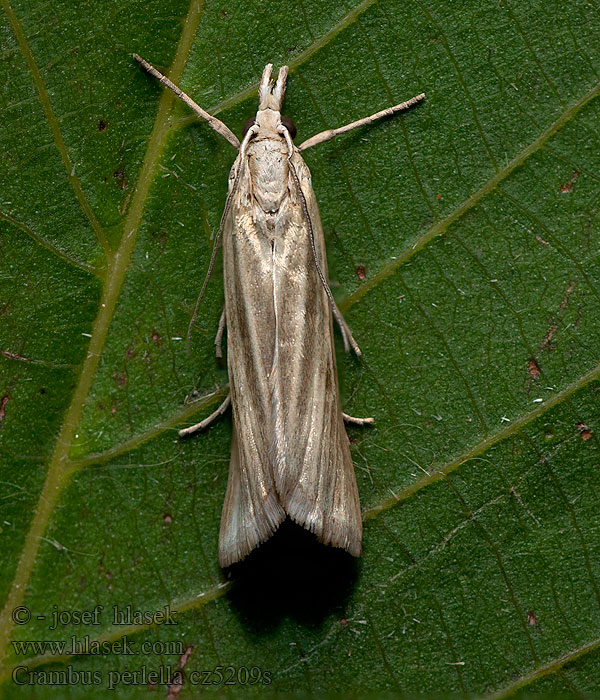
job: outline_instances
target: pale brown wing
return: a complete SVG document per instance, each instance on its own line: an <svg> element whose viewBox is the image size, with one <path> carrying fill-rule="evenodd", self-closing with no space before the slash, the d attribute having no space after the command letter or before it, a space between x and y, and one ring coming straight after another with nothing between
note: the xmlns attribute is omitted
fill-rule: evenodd
<svg viewBox="0 0 600 700"><path fill-rule="evenodd" d="M290 176L289 194L275 217L274 228L268 231L255 201L249 176L242 174L223 238L226 313L228 330L228 367L232 399L234 434L228 486L221 522L218 559L224 567L242 558L275 531L286 515L316 534L321 542L344 548L356 557L361 553L362 526L356 481L340 405L334 349L331 307L316 270L307 224L295 183ZM293 159L309 208L319 263L323 273L327 274L323 233L308 170L298 153Z"/></svg>
<svg viewBox="0 0 600 700"><path fill-rule="evenodd" d="M308 226L294 182L290 177L290 210L286 219L281 219L286 231L275 239L273 287L276 333L273 384L274 439L271 448L276 489L284 509L293 520L315 533L320 541L345 549L355 556L361 554L362 524L356 480L340 404L334 346L331 307L317 271L309 238ZM293 160L307 202L314 235L318 263L326 279L327 273L324 238L317 205L308 169L297 152Z"/></svg>
<svg viewBox="0 0 600 700"><path fill-rule="evenodd" d="M238 430L234 419L229 478L221 519L221 525L219 539L219 565L225 568L247 556L253 549L272 535L286 516L281 507L275 493L272 478L262 479L257 460L248 460L246 455L242 456L239 449L240 440L237 434Z"/></svg>
<svg viewBox="0 0 600 700"><path fill-rule="evenodd" d="M225 301L227 324L227 356L233 415L233 438L228 485L221 520L219 543L219 561L222 566L227 566L245 557L251 550L270 536L286 517L276 492L270 456L271 412L269 378L273 359L275 329L270 244L257 230L253 218L254 203L247 173L242 174L223 235L223 250Z"/></svg>

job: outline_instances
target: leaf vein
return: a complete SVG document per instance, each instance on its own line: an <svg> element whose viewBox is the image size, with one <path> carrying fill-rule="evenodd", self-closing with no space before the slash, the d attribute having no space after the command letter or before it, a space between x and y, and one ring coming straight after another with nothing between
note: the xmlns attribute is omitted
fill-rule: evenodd
<svg viewBox="0 0 600 700"><path fill-rule="evenodd" d="M531 411L514 420L504 428L486 437L471 448L452 460L441 466L431 474L423 477L394 493L394 495L369 508L365 512L363 520L366 522L413 496L423 488L439 481L471 459L480 455L497 443L517 433L524 427L554 407L591 382L600 379L600 364L593 369L571 383Z"/></svg>
<svg viewBox="0 0 600 700"><path fill-rule="evenodd" d="M83 363L78 383L66 412L48 468L46 479L28 532L26 536L10 590L0 616L0 660L5 660L13 624L11 612L22 603L25 597L29 580L33 570L42 538L62 490L68 482L72 471L68 455L90 389L93 381L133 250L147 197L169 128L168 117L175 96L169 91L164 91L160 98L158 112L142 165L139 181L123 227L124 232L119 247L109 265L98 314L94 323L87 355ZM193 41L203 4L192 0L183 25L182 34L171 69L171 77L178 80L182 72ZM6 0L0 0L9 17L13 13ZM23 47L28 51L26 42Z"/></svg>
<svg viewBox="0 0 600 700"><path fill-rule="evenodd" d="M382 267L379 272L345 299L339 306L341 311L346 311L372 289L376 287L383 281L392 275L430 242L447 231L451 225L461 218L485 197L489 194L516 169L522 165L530 156L538 150L588 103L600 94L600 81L577 101L565 109L560 116L503 168L494 174L480 189L457 206L449 215L433 224L422 235L418 236L410 247L401 252L388 264Z"/></svg>
<svg viewBox="0 0 600 700"><path fill-rule="evenodd" d="M54 254L72 265L91 273L102 278L102 271L95 267L82 262L72 257L67 253L56 247L41 236L33 231L28 225L23 222L19 221L0 209L0 218L6 221L25 232L31 239Z"/></svg>
<svg viewBox="0 0 600 700"><path fill-rule="evenodd" d="M67 173L67 177L74 191L76 198L88 219L98 241L107 256L111 253L104 231L93 210L84 192L80 181L75 172L75 166L71 158L66 144L63 138L59 123L51 104L47 89L28 42L21 23L7 0L0 0L1 4L10 24L15 37L29 69L43 110L46 116L55 144Z"/></svg>

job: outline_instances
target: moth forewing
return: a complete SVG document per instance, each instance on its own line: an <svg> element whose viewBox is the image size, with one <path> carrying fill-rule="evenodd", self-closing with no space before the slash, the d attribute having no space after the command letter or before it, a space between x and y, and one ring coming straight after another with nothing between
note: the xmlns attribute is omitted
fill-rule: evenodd
<svg viewBox="0 0 600 700"><path fill-rule="evenodd" d="M316 199L311 182L310 171L296 149L290 161L298 178L291 176L288 181L294 220L282 239L280 262L282 292L277 306L281 320L279 338L279 381L277 387L284 408L279 412L281 427L276 434L283 437L280 451L282 468L276 471L278 489L282 496L286 510L292 519L315 533L322 542L346 549L356 557L361 554L362 524L357 487L339 396L333 330L332 306L318 273L319 269L327 277L325 242ZM312 225L313 251L310 243Z"/></svg>
<svg viewBox="0 0 600 700"><path fill-rule="evenodd" d="M275 85L271 80L272 64L266 66L259 87L259 108L255 118L246 125L241 145L225 124L210 115L136 54L141 65L182 99L217 132L240 150L229 177L229 192L209 268L210 275L222 233L224 267L225 308L217 335L217 355L226 319L228 339L227 359L233 415L233 435L229 476L219 536L219 563L226 567L238 561L273 534L287 516L314 533L321 542L345 549L355 557L361 554L362 524L358 492L344 419L363 424L373 419L352 419L341 412L334 345L333 316L338 321L346 347L360 352L334 301L328 285L324 235L309 170L299 152L354 128L414 105L424 98L424 94L349 125L317 134L297 148L292 143L296 128L281 112L288 70L282 66ZM212 417L179 432L185 436L206 426ZM213 415L221 415L228 405L229 396ZM207 274L196 308L206 288Z"/></svg>

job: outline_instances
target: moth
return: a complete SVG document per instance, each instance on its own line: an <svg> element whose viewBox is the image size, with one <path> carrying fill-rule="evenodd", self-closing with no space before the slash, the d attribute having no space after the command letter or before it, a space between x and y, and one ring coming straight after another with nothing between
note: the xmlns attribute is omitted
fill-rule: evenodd
<svg viewBox="0 0 600 700"><path fill-rule="evenodd" d="M332 319L339 325L346 350L361 353L329 289L324 236L310 173L300 153L345 132L409 108L424 99L424 94L343 127L322 132L295 147L296 126L281 112L288 73L287 65L280 69L276 82L271 79L272 63L265 67L260 83L258 112L244 127L241 142L225 124L208 113L137 54L133 55L143 68L171 90L239 151L230 172L228 194L208 271L190 325L191 330L222 239L225 303L215 342L220 358L222 334L227 327L227 364L231 392L215 412L200 423L180 431L182 437L202 430L232 405L233 433L228 483L220 525L219 562L224 568L242 559L274 533L287 516L316 535L320 542L344 549L356 557L362 551L362 520L356 480L344 421L363 425L373 420L353 418L343 413L339 397Z"/></svg>

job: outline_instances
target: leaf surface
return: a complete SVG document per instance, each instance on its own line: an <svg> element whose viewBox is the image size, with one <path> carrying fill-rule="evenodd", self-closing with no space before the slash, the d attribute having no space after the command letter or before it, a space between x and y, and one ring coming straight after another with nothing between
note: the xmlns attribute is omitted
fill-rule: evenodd
<svg viewBox="0 0 600 700"><path fill-rule="evenodd" d="M232 681L230 693L372 691L494 697L533 692L580 694L598 692L600 522L598 477L600 398L599 125L600 18L593 3L440 2L284 3L172 2L34 3L0 0L3 16L0 230L0 447L2 452L0 657L6 697L54 697L52 671L70 673L69 694L102 696L111 683L126 698L174 680L147 674L185 665L182 697ZM196 440L178 441L176 429L206 416L226 394L227 373L214 359L213 339L224 298L219 273L212 279L186 356L185 336L222 210L234 151L133 63L133 51L150 61L237 133L256 108L256 84L265 62L290 65L286 110L298 126L298 141L426 91L427 102L409 113L343 136L306 153L326 232L332 288L363 351L363 359L338 356L344 410L377 419L370 430L349 429L365 519L364 556L357 562L314 543L309 535L287 527L229 578L217 566L218 525L227 477L231 423L228 417ZM134 611L160 612L167 605L175 624L150 625L132 616ZM84 637L116 645L99 653L68 653ZM40 675L25 686L10 676L19 664ZM30 640L66 641L64 649L27 645Z"/></svg>

